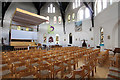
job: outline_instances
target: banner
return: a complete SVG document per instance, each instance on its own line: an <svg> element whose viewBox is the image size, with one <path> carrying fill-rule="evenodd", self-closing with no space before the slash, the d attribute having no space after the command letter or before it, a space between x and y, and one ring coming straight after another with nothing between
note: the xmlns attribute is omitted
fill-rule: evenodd
<svg viewBox="0 0 120 80"><path fill-rule="evenodd" d="M54 29L55 29L53 25L49 25L48 28L48 34L54 34Z"/></svg>

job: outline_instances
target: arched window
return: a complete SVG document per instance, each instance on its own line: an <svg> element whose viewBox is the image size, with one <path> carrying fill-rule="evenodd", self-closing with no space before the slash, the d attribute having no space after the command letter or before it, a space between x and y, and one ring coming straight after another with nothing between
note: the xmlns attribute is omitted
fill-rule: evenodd
<svg viewBox="0 0 120 80"><path fill-rule="evenodd" d="M69 44L72 44L72 33L70 33L69 36Z"/></svg>
<svg viewBox="0 0 120 80"><path fill-rule="evenodd" d="M49 24L49 16L46 17L47 19L46 23Z"/></svg>
<svg viewBox="0 0 120 80"><path fill-rule="evenodd" d="M82 1L78 0L74 0L73 5L73 9L80 7L80 2Z"/></svg>
<svg viewBox="0 0 120 80"><path fill-rule="evenodd" d="M103 0L103 8L104 10L107 6L107 0Z"/></svg>
<svg viewBox="0 0 120 80"><path fill-rule="evenodd" d="M77 15L77 21L80 21L84 19L84 7L83 7L79 9Z"/></svg>
<svg viewBox="0 0 120 80"><path fill-rule="evenodd" d="M53 4L49 4L51 5L48 7L48 13L55 13L55 7L53 7Z"/></svg>
<svg viewBox="0 0 120 80"><path fill-rule="evenodd" d="M83 20L84 14L83 10L80 10L80 20Z"/></svg>
<svg viewBox="0 0 120 80"><path fill-rule="evenodd" d="M61 20L62 20L60 15L59 17L58 15L58 23L61 24Z"/></svg>
<svg viewBox="0 0 120 80"><path fill-rule="evenodd" d="M57 17L55 15L53 19L54 19L54 24L58 23L57 22Z"/></svg>
<svg viewBox="0 0 120 80"><path fill-rule="evenodd" d="M59 36L60 35L56 34L56 44L59 44Z"/></svg>
<svg viewBox="0 0 120 80"><path fill-rule="evenodd" d="M21 30L21 26L17 26L17 30Z"/></svg>
<svg viewBox="0 0 120 80"><path fill-rule="evenodd" d="M68 22L70 22L71 17L72 16L68 15Z"/></svg>
<svg viewBox="0 0 120 80"><path fill-rule="evenodd" d="M29 28L26 28L26 31L29 31Z"/></svg>
<svg viewBox="0 0 120 80"><path fill-rule="evenodd" d="M46 33L44 34L43 35L43 42L46 43L47 37Z"/></svg>
<svg viewBox="0 0 120 80"><path fill-rule="evenodd" d="M100 28L100 44L104 44L104 39L103 28Z"/></svg>
<svg viewBox="0 0 120 80"><path fill-rule="evenodd" d="M102 8L102 4L101 0L98 0L97 5L97 13L101 12Z"/></svg>
<svg viewBox="0 0 120 80"><path fill-rule="evenodd" d="M85 11L85 18L89 18L90 16L90 12L88 8L86 8Z"/></svg>
<svg viewBox="0 0 120 80"><path fill-rule="evenodd" d="M94 8L95 13L95 17L97 13L97 2L96 0Z"/></svg>
<svg viewBox="0 0 120 80"><path fill-rule="evenodd" d="M110 5L112 5L113 1L114 0L110 0Z"/></svg>
<svg viewBox="0 0 120 80"><path fill-rule="evenodd" d="M75 13L73 13L72 16L72 20L75 21Z"/></svg>
<svg viewBox="0 0 120 80"><path fill-rule="evenodd" d="M95 16L99 13L101 12L102 8L102 1L100 0L96 0L95 5L95 9L94 7L95 11Z"/></svg>

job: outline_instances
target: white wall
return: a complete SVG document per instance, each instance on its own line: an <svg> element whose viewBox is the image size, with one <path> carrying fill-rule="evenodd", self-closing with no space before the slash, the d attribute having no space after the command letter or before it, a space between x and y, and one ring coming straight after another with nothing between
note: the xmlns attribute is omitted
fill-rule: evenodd
<svg viewBox="0 0 120 80"><path fill-rule="evenodd" d="M75 19L77 22L77 13L79 9L80 8L77 8L73 10L72 7L72 3L69 4L66 10L66 25L65 23L66 29L66 34L64 34L63 29L63 23L61 24L54 24L53 21L53 17L56 16L58 21L58 16L62 15L61 14L58 5L55 3L53 3L56 9L56 12L54 13L48 13L47 11L49 4L50 3L46 3L42 8L40 12L40 15L45 16L50 16L50 23L48 24L42 24L38 25L40 26L38 34L38 42L44 44L43 41L43 34L47 33L47 45L53 45L55 44L55 40L56 34L59 34L59 44L65 46L67 46L69 43L69 33L72 33L73 37L73 46L82 46L82 41L80 41L84 39L88 40L87 43L88 45L89 43L91 47L93 46L97 46L100 42L100 27L103 27L104 31L104 40L105 48L111 48L118 47L118 28L118 24L116 27L116 25L118 22L118 7L117 3L112 4L114 5L109 6L101 12L95 17L95 26L92 31L89 31L89 30L91 26L91 22L90 18L88 19L84 19L82 22L82 31L80 32L75 32L75 26L73 21L71 20L70 24L69 22L68 24L67 17L69 13L72 16L73 13L75 13ZM32 12L36 13L36 10L33 4L31 3L12 3L8 9L5 15L4 25L3 29L2 36L7 38L7 41L6 39L5 44L8 44L9 34L9 30L11 18L14 12L16 7ZM54 34L48 34L48 26L49 26L52 25L56 28L55 29ZM54 39L54 42L52 43L48 43L48 39L51 35ZM107 38L108 35L110 35L110 39ZM93 38L93 40L90 39ZM66 41L63 40L66 39ZM1 27L0 30L2 29ZM77 38L77 42L76 40Z"/></svg>
<svg viewBox="0 0 120 80"><path fill-rule="evenodd" d="M100 44L100 28L103 27L104 31L104 42L105 48L112 48L113 50L114 47L118 47L118 26L116 25L118 22L118 3L114 2L116 3L113 3L113 4L109 6L101 12L95 17L95 24L94 31L95 45L98 46L96 45ZM108 35L110 35L110 39L108 39Z"/></svg>
<svg viewBox="0 0 120 80"><path fill-rule="evenodd" d="M47 12L47 11L49 4L48 2L41 10L41 15L45 16L49 15L50 17L50 24L42 24L40 25L39 38L39 43L42 43L43 45L43 34L46 33L47 33L47 41L47 45L51 45L55 44L55 35L58 34L59 34L59 44L65 46L67 46L69 43L69 33L72 33L73 37L72 40L73 38L72 43L73 41L72 45L75 46L82 46L82 41L80 41L84 39L89 40L86 42L92 46L94 46L94 41L90 39L93 37L93 33L94 32L90 31L89 30L91 26L91 20L89 19L83 20L83 25L82 23L83 27L82 25L82 31L80 32L75 32L75 22L72 21L72 18L70 23L67 22L68 19L67 18L68 14L70 14L72 16L73 11L76 15L77 13L79 9L79 8L73 10L72 8L72 4L70 3L67 8L66 13L66 25L65 23L66 29L65 27L66 31L66 34L64 34L63 29L63 24L57 24L59 23L55 24L53 23L53 19L54 15L58 17L60 15L61 15L60 11L58 7L59 6L55 4L57 3L54 4L56 9L56 13L51 13L51 14ZM54 34L49 34L48 35L47 30L48 25L53 25L55 26L55 30ZM48 39L51 35L54 39L54 42L52 43L48 43ZM76 16L76 21L77 19L77 14ZM66 41L63 40L66 39ZM76 40L77 38L77 42Z"/></svg>
<svg viewBox="0 0 120 80"><path fill-rule="evenodd" d="M40 26L38 35L38 39L39 43L40 43L44 44L43 41L43 36L46 32L47 36L47 43L45 44L49 45L54 45L56 40L56 34L60 35L59 36L59 43L60 45L64 45L63 40L64 40L63 35L64 35L63 32L63 24L58 24L58 16L61 16L61 14L57 4L55 3L53 3L53 6L55 6L55 13L50 13L46 12L48 11L48 6L50 6L50 3L47 3L42 7L40 15L45 16L45 17L48 16L50 17L50 21L49 24L45 24L47 23L38 25ZM49 26L52 25L55 27L54 34L48 34L48 26ZM51 35L52 36L54 40L54 42L53 43L49 43L48 40L48 39ZM57 24L54 24L53 21L53 17L56 16L57 16Z"/></svg>
<svg viewBox="0 0 120 80"><path fill-rule="evenodd" d="M92 41L91 38L93 38L93 31L90 31L90 27L92 27L91 23L91 19L90 18L86 19L83 19L82 22L82 31L78 32L75 32L75 22L72 21L72 14L75 13L76 17L75 15L75 21L79 20L76 18L78 17L77 14L80 8L81 7L74 9L73 10L72 3L69 4L71 5L68 5L66 12L66 26L67 38L68 38L69 33L72 33L73 37L73 45L76 46L82 46L82 42L84 41L80 41L84 39L88 41L86 41L88 45L89 43L92 48L94 45L94 38ZM68 14L70 14L71 16L71 21L69 24L68 19ZM69 39L67 39L67 42L68 43L69 43ZM85 5L84 8L86 8ZM76 40L77 38L77 42Z"/></svg>
<svg viewBox="0 0 120 80"><path fill-rule="evenodd" d="M4 18L4 22L3 27L4 25L2 33L3 38L6 38L6 40L4 41L6 45L9 45L9 31L10 27L11 19L13 15L13 13L14 13L16 8L20 8L31 12L36 13L36 10L33 4L28 2L12 2L8 9L7 10Z"/></svg>

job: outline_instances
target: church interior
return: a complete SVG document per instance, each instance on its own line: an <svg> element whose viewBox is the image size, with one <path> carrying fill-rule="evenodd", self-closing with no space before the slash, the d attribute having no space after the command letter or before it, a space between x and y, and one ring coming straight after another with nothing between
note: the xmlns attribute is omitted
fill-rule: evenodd
<svg viewBox="0 0 120 80"><path fill-rule="evenodd" d="M2 0L0 3L0 77L2 80L7 79L46 79L44 80L51 79L56 80L60 79L71 80L71 79L76 80L76 79L80 80L91 79L89 80L100 79L104 79L119 80L120 78L120 34L120 1L118 0L60 0L46 0L48 1L41 0L31 0L27 1L23 0Z"/></svg>

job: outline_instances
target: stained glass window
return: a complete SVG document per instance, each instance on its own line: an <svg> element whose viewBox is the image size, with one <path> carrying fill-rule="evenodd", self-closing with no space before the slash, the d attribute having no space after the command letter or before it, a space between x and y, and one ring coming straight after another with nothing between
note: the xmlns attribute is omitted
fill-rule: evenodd
<svg viewBox="0 0 120 80"><path fill-rule="evenodd" d="M84 20L83 19L84 14L82 8L80 11L80 20Z"/></svg>
<svg viewBox="0 0 120 80"><path fill-rule="evenodd" d="M100 44L104 44L104 39L103 28L100 28Z"/></svg>
<svg viewBox="0 0 120 80"><path fill-rule="evenodd" d="M29 31L29 28L26 28L26 31Z"/></svg>
<svg viewBox="0 0 120 80"><path fill-rule="evenodd" d="M17 30L21 30L21 27L19 26L17 26Z"/></svg>
<svg viewBox="0 0 120 80"><path fill-rule="evenodd" d="M57 22L57 18L58 17L54 16L54 24L58 23Z"/></svg>
<svg viewBox="0 0 120 80"><path fill-rule="evenodd" d="M103 0L103 8L104 10L107 6L107 0Z"/></svg>
<svg viewBox="0 0 120 80"><path fill-rule="evenodd" d="M98 13L101 12L102 9L102 5L101 0L98 0L97 5L97 11Z"/></svg>
<svg viewBox="0 0 120 80"><path fill-rule="evenodd" d="M113 0L110 0L110 6L113 2Z"/></svg>
<svg viewBox="0 0 120 80"><path fill-rule="evenodd" d="M70 22L71 17L72 16L68 15L68 22Z"/></svg>
<svg viewBox="0 0 120 80"><path fill-rule="evenodd" d="M61 24L61 20L62 20L60 15L59 17L58 15L58 23Z"/></svg>
<svg viewBox="0 0 120 80"><path fill-rule="evenodd" d="M46 23L49 24L49 16L46 17L47 19Z"/></svg>
<svg viewBox="0 0 120 80"><path fill-rule="evenodd" d="M73 3L73 9L80 7L80 0L74 0Z"/></svg>
<svg viewBox="0 0 120 80"><path fill-rule="evenodd" d="M86 8L85 11L85 18L89 18L90 16L90 12L88 8Z"/></svg>
<svg viewBox="0 0 120 80"><path fill-rule="evenodd" d="M73 13L72 16L72 20L75 21L75 13Z"/></svg>
<svg viewBox="0 0 120 80"><path fill-rule="evenodd" d="M53 4L49 4L51 5L48 7L48 13L55 13L55 6L54 8Z"/></svg>

